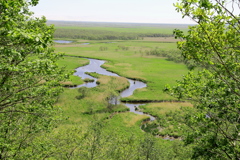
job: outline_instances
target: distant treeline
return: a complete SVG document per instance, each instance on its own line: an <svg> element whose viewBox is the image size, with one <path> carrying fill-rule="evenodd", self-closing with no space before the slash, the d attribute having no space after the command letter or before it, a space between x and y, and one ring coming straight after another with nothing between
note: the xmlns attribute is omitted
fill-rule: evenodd
<svg viewBox="0 0 240 160"><path fill-rule="evenodd" d="M169 28L172 30L176 28L178 28L184 30L188 29L188 26L190 26L190 24L172 24L150 23L133 23L115 22L96 22L78 21L57 21L49 20L48 19L47 24L54 24L55 26L70 27L68 26L81 27L101 27L118 28L133 28L140 27L163 28Z"/></svg>
<svg viewBox="0 0 240 160"><path fill-rule="evenodd" d="M65 38L76 39L95 40L136 40L141 39L144 37L169 37L173 36L172 34L156 33L144 33L128 32L124 32L112 31L104 30L98 29L100 30L87 29L83 29L57 28L54 34L54 38Z"/></svg>

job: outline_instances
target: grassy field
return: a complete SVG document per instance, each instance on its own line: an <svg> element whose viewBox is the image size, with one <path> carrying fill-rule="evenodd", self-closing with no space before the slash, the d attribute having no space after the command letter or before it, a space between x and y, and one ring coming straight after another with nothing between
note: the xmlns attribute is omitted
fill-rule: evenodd
<svg viewBox="0 0 240 160"><path fill-rule="evenodd" d="M69 57L74 56L93 58L107 61L102 67L118 74L123 77L111 77L102 75L92 74L98 78L99 85L93 88L75 89L65 88L64 93L61 94L56 105L62 107L62 114L64 118L61 122L59 126L55 131L61 133L76 127L81 127L81 132L87 132L94 122L100 121L106 125L101 129L108 135L122 136L126 138L131 138L134 134L135 142L139 145L144 138L146 134L140 129L141 123L149 118L145 115L139 115L129 112L127 107L121 104L115 105L109 104L109 98L113 95L118 95L118 91L122 90L129 85L126 78L135 79L145 82L148 87L136 90L132 96L121 99L127 101L167 101L163 103L153 103L140 107L142 111L150 113L159 119L165 114L170 111L174 112L179 110L181 106L192 106L188 103L174 103L168 101L175 101L176 99L169 95L163 92L166 84L172 85L176 84L176 80L180 80L184 74L188 72L186 65L182 63L177 63L170 61L165 57L156 56L147 54L147 52L156 49L164 50L165 52L176 51L176 40L172 37L143 37L142 39L136 40L90 40L66 38L62 40L74 40L74 42L69 44L55 44L55 52L64 52L67 56L62 60L58 62L60 66L65 66L68 72L73 72L75 68L85 65L89 63L87 59L83 58ZM105 28L102 26L97 29L118 32L139 32L144 33L157 31L160 28L156 28L147 30L143 27L137 29L133 27L125 28L120 29L116 27ZM166 153L167 157L171 154L174 156L173 146L176 145L175 142L167 141L160 139L153 140L160 146L161 150ZM80 84L84 81L75 76L71 76L70 81L64 83L71 84ZM171 133L175 134L175 130L166 129L164 133L167 134ZM67 29L77 29L77 26L67 26ZM169 33L163 27L161 31ZM87 30L96 29L87 27ZM65 28L63 25L58 28ZM177 145L181 146L181 141ZM151 124L156 122L151 122Z"/></svg>
<svg viewBox="0 0 240 160"><path fill-rule="evenodd" d="M89 45L81 45L81 40L72 44L56 44L55 47L57 52L65 52L66 55L73 56L87 57L92 58L107 60L103 67L124 77L140 80L146 82L148 87L136 90L132 96L124 98L122 99L126 101L170 101L177 100L162 91L167 83L168 84L172 85L176 84L176 80L181 79L182 75L186 74L188 71L187 67L183 64L170 61L163 57L151 56L144 53L153 48L160 48L166 51L176 50L176 44L172 42L168 43L162 42L158 39L155 41L151 39L150 41L145 41L141 40L137 41L117 41L114 43L107 43L104 41L87 41ZM77 99L76 97L81 94L75 89L66 89L59 99L58 105L63 106L63 112L65 117L69 117L68 121L65 122L63 126L69 126L81 124L86 130L96 115L102 118L107 117L109 118L109 122L112 126L126 131L126 133L136 129L136 133L142 135L139 125L146 117L127 112L115 114L115 112L124 112L128 109L121 105L115 106L110 110L108 109L108 105L105 99L113 90L121 90L121 87L125 89L127 84L123 83L124 79L116 79L114 80L107 76L98 76L100 84L97 88L88 89L90 94L82 99ZM190 106L190 104L165 102L166 103L152 103L143 107L142 110L159 118L168 111L172 111L179 110L182 105ZM79 66L88 63L86 59L82 58L65 57L61 64L70 64L68 68L76 69L75 63L79 63ZM118 86L118 88L111 88L114 86Z"/></svg>
<svg viewBox="0 0 240 160"><path fill-rule="evenodd" d="M150 103L146 105L142 106L140 106L140 109L143 109L145 112L150 114L154 116L160 118L162 114L163 115L169 112L173 112L177 110L180 110L181 107L192 107L192 104L191 103L183 102L170 102L172 103L166 102L162 102L164 103Z"/></svg>
<svg viewBox="0 0 240 160"><path fill-rule="evenodd" d="M70 74L70 78L69 81L63 82L62 83L63 85L68 86L72 86L76 85L84 83L83 82L83 81L80 77L76 76L75 76L72 74L76 71L73 69L79 68L77 67L83 66L88 64L88 60L84 59L77 59L73 57L63 57L63 59L60 59L58 62L58 63L61 67L65 67L66 73L69 73Z"/></svg>
<svg viewBox="0 0 240 160"><path fill-rule="evenodd" d="M129 34L136 33L140 35L142 34L143 35L150 34L148 35L157 34L172 35L173 33L172 29L166 28L168 27L164 28L148 27L134 27L130 28L116 27L93 27L95 26L89 27L78 27L74 26L62 27L58 27L58 26L55 28L60 30L60 29L76 31L79 30L79 31L83 31L91 33L95 32L102 33L106 32L111 33L111 32L118 33L127 33Z"/></svg>
<svg viewBox="0 0 240 160"><path fill-rule="evenodd" d="M174 85L179 78L180 80L182 76L188 72L187 68L184 64L180 63L176 63L171 61L166 60L166 58L146 55L146 51L150 50L156 47L166 51L176 50L176 43L168 43L156 41L144 41L140 40L138 41L117 41L114 43L106 43L99 41L88 41L89 45L83 45L77 43L73 44L57 45L55 46L57 52L65 52L66 55L79 56L107 60L103 67L120 75L127 78L136 79L143 81L147 83L147 88L140 89L135 92L133 96L125 98L125 100L133 101L148 100L156 100L160 101L165 100L172 100L174 98L162 92L166 84ZM102 47L105 50L101 50Z"/></svg>
<svg viewBox="0 0 240 160"><path fill-rule="evenodd" d="M49 24L55 24L56 26L56 31L54 34L55 38L71 38L75 39L98 40L132 40L141 39L144 37L172 37L173 33L174 28L180 28L186 33L188 25L182 25L160 24L149 24L127 23L102 23L92 22L88 23L80 22L68 22L50 21Z"/></svg>

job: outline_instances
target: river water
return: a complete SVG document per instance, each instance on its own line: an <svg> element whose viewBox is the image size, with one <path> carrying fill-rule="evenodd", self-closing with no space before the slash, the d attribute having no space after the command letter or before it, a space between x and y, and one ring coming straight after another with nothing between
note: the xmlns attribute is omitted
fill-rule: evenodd
<svg viewBox="0 0 240 160"><path fill-rule="evenodd" d="M80 77L83 79L87 78L94 79L94 82L82 84L83 85L79 85L75 88L78 88L84 86L90 88L95 87L97 86L96 81L97 83L97 79L89 75L85 74L85 72L95 72L99 74L110 76L115 76L119 77L120 76L116 74L108 71L105 69L101 68L101 65L105 63L105 61L101 60L94 59L90 59L89 58L90 62L88 65L77 68L75 73L73 74ZM120 93L120 97L127 97L133 94L134 90L138 89L139 88L143 88L147 86L146 84L140 81L128 79L128 80L130 84L129 88L128 88ZM135 108L141 105L146 105L143 103L124 103L119 101L118 103L121 103L127 106L130 110L130 112L137 113L135 114L145 115L149 116L150 120L154 120L156 119L152 116L139 111L136 111Z"/></svg>
<svg viewBox="0 0 240 160"><path fill-rule="evenodd" d="M67 43L72 43L74 41L61 40L54 40L54 42L58 43L69 44Z"/></svg>

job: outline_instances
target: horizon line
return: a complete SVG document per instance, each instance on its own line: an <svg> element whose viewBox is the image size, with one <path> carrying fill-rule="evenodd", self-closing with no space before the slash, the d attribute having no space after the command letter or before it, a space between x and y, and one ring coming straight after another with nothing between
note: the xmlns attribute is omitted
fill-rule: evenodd
<svg viewBox="0 0 240 160"><path fill-rule="evenodd" d="M81 22L96 23L125 23L140 24L170 24L175 25L173 24L178 25L197 25L193 23L167 23L151 22L120 22L104 21L87 21L71 20L59 20L47 19L47 21L57 21L72 22Z"/></svg>

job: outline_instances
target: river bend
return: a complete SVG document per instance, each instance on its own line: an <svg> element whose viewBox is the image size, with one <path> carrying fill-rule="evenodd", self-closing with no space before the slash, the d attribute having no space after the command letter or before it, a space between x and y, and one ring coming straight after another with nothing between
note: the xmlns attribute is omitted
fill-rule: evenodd
<svg viewBox="0 0 240 160"><path fill-rule="evenodd" d="M77 68L75 73L73 74L80 77L83 79L88 78L94 79L94 82L89 83L85 83L76 87L77 88L84 86L90 88L95 87L97 86L96 81L97 83L97 79L89 75L85 74L85 72L95 72L99 74L110 76L115 76L119 77L120 76L116 74L108 71L100 66L106 62L102 60L93 59L89 59L90 63L88 65ZM127 97L133 94L134 90L138 89L139 88L143 88L147 86L146 84L140 81L128 79L128 80L130 84L129 88L126 89L120 93L120 96L123 97ZM123 104L127 106L130 110L130 112L132 112L137 114L144 115L142 114L149 116L151 121L156 119L152 116L139 111L136 111L135 108L141 105L144 105L144 103L125 103L121 102ZM120 101L118 102L120 103Z"/></svg>

